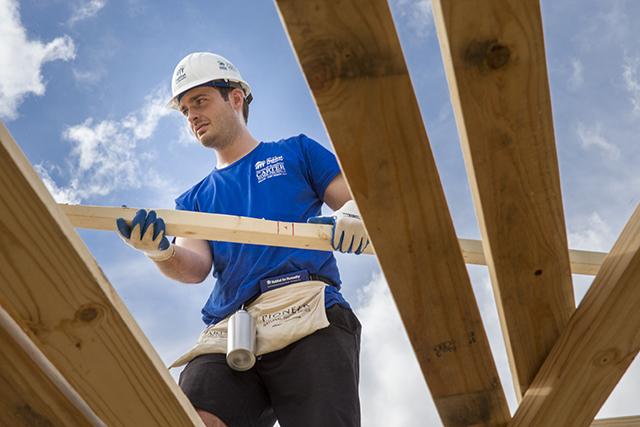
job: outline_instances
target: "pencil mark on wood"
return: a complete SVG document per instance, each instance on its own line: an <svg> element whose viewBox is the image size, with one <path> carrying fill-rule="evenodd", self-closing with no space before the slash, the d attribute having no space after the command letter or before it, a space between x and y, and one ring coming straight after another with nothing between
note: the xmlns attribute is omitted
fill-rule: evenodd
<svg viewBox="0 0 640 427"><path fill-rule="evenodd" d="M475 331L470 331L469 334L468 342L469 344L473 344L477 342L476 338Z"/></svg>
<svg viewBox="0 0 640 427"><path fill-rule="evenodd" d="M441 357L444 353L455 352L457 348L454 340L449 340L443 342L436 345L433 349L437 357Z"/></svg>

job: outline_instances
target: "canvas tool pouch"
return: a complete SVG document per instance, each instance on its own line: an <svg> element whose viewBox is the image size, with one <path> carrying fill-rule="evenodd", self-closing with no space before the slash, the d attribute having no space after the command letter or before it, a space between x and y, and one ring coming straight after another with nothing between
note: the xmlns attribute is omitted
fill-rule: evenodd
<svg viewBox="0 0 640 427"><path fill-rule="evenodd" d="M324 288L327 284L320 281L311 280L292 284L272 290L262 294L245 309L256 319L256 356L279 350L296 341L318 330L329 326L325 308ZM169 368L178 367L184 365L197 356L210 353L227 353L227 335L228 317L221 321L206 328L201 334L195 346L174 362Z"/></svg>

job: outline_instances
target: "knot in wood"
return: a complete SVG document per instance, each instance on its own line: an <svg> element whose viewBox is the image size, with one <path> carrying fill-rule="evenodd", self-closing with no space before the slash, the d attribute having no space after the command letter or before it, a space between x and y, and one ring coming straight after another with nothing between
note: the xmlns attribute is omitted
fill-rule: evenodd
<svg viewBox="0 0 640 427"><path fill-rule="evenodd" d="M511 51L507 46L494 39L479 41L475 40L469 43L465 52L464 59L469 64L478 67L487 67L491 69L498 69L506 65L510 61Z"/></svg>
<svg viewBox="0 0 640 427"><path fill-rule="evenodd" d="M309 43L305 49L301 53L300 58L310 87L314 93L321 92L329 89L334 81L340 74L339 70L341 59L336 48L334 43L330 40L314 40L314 43Z"/></svg>
<svg viewBox="0 0 640 427"><path fill-rule="evenodd" d="M493 69L497 69L503 67L509 61L511 53L509 48L507 46L497 43L495 43L490 45L487 51L486 58L486 62L489 67Z"/></svg>
<svg viewBox="0 0 640 427"><path fill-rule="evenodd" d="M597 353L593 360L594 364L598 366L604 366L614 364L618 361L619 357L619 351L614 348L610 348Z"/></svg>
<svg viewBox="0 0 640 427"><path fill-rule="evenodd" d="M321 95L347 80L352 80L401 75L407 73L402 55L386 46L376 45L376 40L369 40L358 43L350 43L340 40L325 38L318 38L307 42L300 54L300 59L310 87L316 96Z"/></svg>
<svg viewBox="0 0 640 427"><path fill-rule="evenodd" d="M26 404L15 407L14 414L19 420L23 421L25 425L36 427L53 427L54 425L47 417L34 410L30 405Z"/></svg>
<svg viewBox="0 0 640 427"><path fill-rule="evenodd" d="M76 319L80 321L85 323L89 323L94 321L101 316L103 309L96 305L88 305L80 308L76 313Z"/></svg>

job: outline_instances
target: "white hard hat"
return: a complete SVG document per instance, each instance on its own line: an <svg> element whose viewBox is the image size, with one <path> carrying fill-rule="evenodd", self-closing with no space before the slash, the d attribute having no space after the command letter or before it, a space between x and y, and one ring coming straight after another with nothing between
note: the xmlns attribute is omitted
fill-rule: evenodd
<svg viewBox="0 0 640 427"><path fill-rule="evenodd" d="M236 67L229 61L225 58L219 55L207 52L196 52L188 55L181 60L175 68L172 80L172 97L168 102L167 106L174 109L178 109L179 101L179 97L187 91L197 86L203 85L211 82L210 86L219 87L238 87L242 89L245 95L246 102L249 103L252 98L250 86L241 76Z"/></svg>

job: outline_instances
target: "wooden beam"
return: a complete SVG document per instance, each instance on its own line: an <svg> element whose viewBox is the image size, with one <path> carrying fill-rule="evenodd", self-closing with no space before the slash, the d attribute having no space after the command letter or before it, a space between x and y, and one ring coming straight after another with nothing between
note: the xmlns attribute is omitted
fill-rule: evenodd
<svg viewBox="0 0 640 427"><path fill-rule="evenodd" d="M326 225L284 222L236 216L161 209L155 209L165 221L167 228L167 235L200 239L310 249L328 251L332 250L329 240L331 235L331 226ZM128 208L59 204L60 207L74 227L98 230L115 231L115 220L121 217L130 221L134 216L138 208ZM570 254L572 273L577 274L595 275L607 253L576 250L571 250ZM481 241L468 239L458 239L465 262L469 264L487 265ZM364 253L372 254L374 249L370 246Z"/></svg>
<svg viewBox="0 0 640 427"><path fill-rule="evenodd" d="M333 251L331 245L332 227L328 225L285 222L229 215L204 213L163 209L155 209L158 214L165 222L167 229L167 235L208 240L277 246L328 251ZM117 218L124 218L130 222L139 208L126 208L77 205L67 205L61 204L60 207L75 227L112 231L116 230L115 222ZM372 255L374 250L371 245L364 252Z"/></svg>
<svg viewBox="0 0 640 427"><path fill-rule="evenodd" d="M395 301L441 418L446 426L496 426L505 424L510 416L449 212L390 12L386 0L348 0L338 1L316 0L276 0L280 13L331 139L352 194L358 205Z"/></svg>
<svg viewBox="0 0 640 427"><path fill-rule="evenodd" d="M433 10L466 166L503 331L517 398L522 397L575 309L555 143L540 10L538 0L513 1L495 0L433 0Z"/></svg>
<svg viewBox="0 0 640 427"><path fill-rule="evenodd" d="M0 307L0 380L0 427L67 426L76 427L104 426L63 378L30 341L27 336L4 310Z"/></svg>
<svg viewBox="0 0 640 427"><path fill-rule="evenodd" d="M607 254L603 252L570 249L569 252L570 265L572 274L591 275L596 275ZM485 254L482 241L478 240L466 239L460 238L459 242L466 264L487 265L487 258Z"/></svg>
<svg viewBox="0 0 640 427"><path fill-rule="evenodd" d="M590 425L593 427L640 427L640 416L628 416L624 417L612 418L596 420Z"/></svg>
<svg viewBox="0 0 640 427"><path fill-rule="evenodd" d="M588 426L591 422L640 349L640 285L640 205L625 227L590 288L547 358L524 397L510 426Z"/></svg>
<svg viewBox="0 0 640 427"><path fill-rule="evenodd" d="M4 126L0 124L0 256L0 304L30 336L35 344L102 420L109 426L183 426L204 425L118 296L65 216L60 210Z"/></svg>

